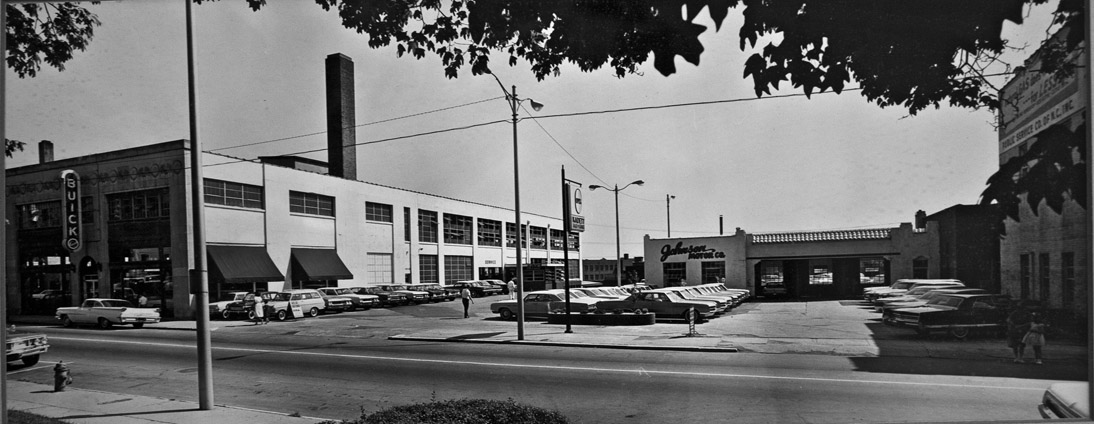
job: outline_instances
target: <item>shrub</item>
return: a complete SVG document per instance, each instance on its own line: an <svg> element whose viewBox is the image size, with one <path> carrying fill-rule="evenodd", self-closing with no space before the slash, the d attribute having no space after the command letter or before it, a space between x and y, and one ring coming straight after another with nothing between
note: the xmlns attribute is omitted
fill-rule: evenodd
<svg viewBox="0 0 1094 424"><path fill-rule="evenodd" d="M505 401L478 399L462 399L456 400L435 401L409 405L397 406L366 415L355 421L343 421L342 424L507 424L515 423L538 424L567 424L568 420L559 412L517 403L511 399ZM337 424L335 421L322 424Z"/></svg>

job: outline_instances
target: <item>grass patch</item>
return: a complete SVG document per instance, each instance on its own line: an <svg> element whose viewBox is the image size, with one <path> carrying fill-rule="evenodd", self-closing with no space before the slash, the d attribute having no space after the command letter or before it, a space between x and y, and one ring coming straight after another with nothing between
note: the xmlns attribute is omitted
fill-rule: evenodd
<svg viewBox="0 0 1094 424"><path fill-rule="evenodd" d="M457 400L434 401L423 403L393 407L365 415L356 420L346 421L330 421L320 424L510 424L514 423L531 424L568 424L568 419L559 412L517 403L511 399L505 401L478 399L461 399Z"/></svg>

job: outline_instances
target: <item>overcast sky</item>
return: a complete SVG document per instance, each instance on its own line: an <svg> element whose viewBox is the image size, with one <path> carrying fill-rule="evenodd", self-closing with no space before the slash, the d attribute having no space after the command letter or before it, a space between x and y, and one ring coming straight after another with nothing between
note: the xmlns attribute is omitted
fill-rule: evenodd
<svg viewBox="0 0 1094 424"><path fill-rule="evenodd" d="M524 62L508 68L505 55L492 58L496 74L506 86L547 106L519 124L521 201L524 211L560 217L560 168L565 166L568 178L585 184L622 185L641 178L647 184L626 189L619 197L622 252L641 256L643 235L666 236L666 195L671 194L671 227L673 237L716 236L723 215L726 234L739 227L750 233L883 227L911 221L917 209L933 213L953 205L975 203L997 165L997 139L990 112L944 107L909 116L905 110L869 104L858 92L755 99L751 80L742 79L743 63L750 53L738 49L739 9L735 9L717 34L710 23L702 39L705 49L698 68L677 58L678 73L665 78L648 64L641 74L617 79L609 69L587 74L567 65L560 76L537 82ZM497 83L489 76L471 76L468 68L458 79L446 79L438 59L397 58L395 48L369 49L366 37L341 27L340 18L309 1L275 2L254 13L240 0L229 0L194 6L200 136L206 149L242 158L325 149L324 57L341 52L355 61L358 143L508 119L510 110ZM9 168L36 163L38 140L53 140L57 160L188 137L184 2L159 0L87 5L102 21L87 52L78 52L62 73L48 67L32 79L19 79L8 72L6 136L29 143L26 151L7 161ZM513 205L512 129L508 123L358 146L358 179L505 207ZM583 235L584 258L615 258L613 193L584 190L587 230ZM1005 25L1004 37L1027 49L1003 56L1015 66L1036 49L1049 24L1053 4L1032 9L1024 26ZM552 115L723 100L736 102L568 117ZM370 125L366 124L438 110L446 110ZM800 94L785 84L777 95ZM325 153L304 155L326 161ZM232 147L292 137L283 141Z"/></svg>

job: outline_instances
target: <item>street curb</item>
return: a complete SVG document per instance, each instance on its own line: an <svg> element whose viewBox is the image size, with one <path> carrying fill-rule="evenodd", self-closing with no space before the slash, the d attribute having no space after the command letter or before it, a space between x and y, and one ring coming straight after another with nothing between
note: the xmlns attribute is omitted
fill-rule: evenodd
<svg viewBox="0 0 1094 424"><path fill-rule="evenodd" d="M697 347L685 346L639 345L630 346L626 345L610 344L558 342L519 340L495 340L451 338L398 335L388 336L388 340L437 342L475 343L486 344L521 345L569 347L615 349L696 352L721 353L735 353L739 352L738 348Z"/></svg>

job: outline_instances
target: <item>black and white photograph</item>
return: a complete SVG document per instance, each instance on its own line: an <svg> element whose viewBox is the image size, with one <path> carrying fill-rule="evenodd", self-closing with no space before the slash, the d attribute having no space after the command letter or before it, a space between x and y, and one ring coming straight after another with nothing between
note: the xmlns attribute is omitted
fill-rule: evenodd
<svg viewBox="0 0 1094 424"><path fill-rule="evenodd" d="M0 0L5 68L0 83L0 130L5 140L2 333L8 355L0 376L0 424L218 423L341 424L466 423L869 423L1090 421L1093 244L1089 2L1070 0L701 0L697 1L325 0Z"/></svg>

